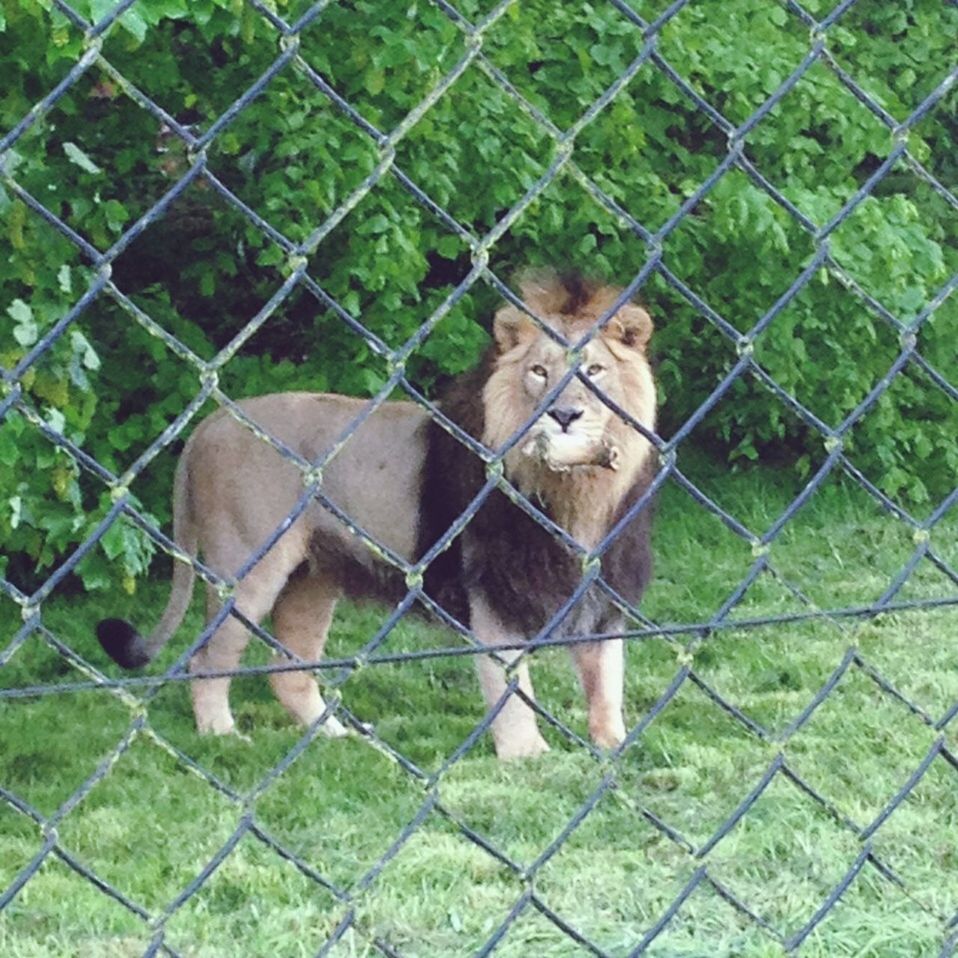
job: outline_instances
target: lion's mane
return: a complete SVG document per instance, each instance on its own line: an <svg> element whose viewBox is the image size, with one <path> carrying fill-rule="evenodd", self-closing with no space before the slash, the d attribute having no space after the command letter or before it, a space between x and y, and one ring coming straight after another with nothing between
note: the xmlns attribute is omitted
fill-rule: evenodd
<svg viewBox="0 0 958 958"><path fill-rule="evenodd" d="M582 559L498 488L485 499L460 536L430 565L425 587L455 618L468 625L467 588L486 594L507 626L526 637L542 629L578 587L583 575ZM521 452L520 442L504 457L504 474L514 488L587 549L595 548L646 491L654 478L652 446L643 434L617 414L609 419L608 438L618 451L617 469L592 466L557 472ZM501 341L492 346L478 367L456 381L440 403L441 412L470 436L492 449L508 441L536 411L521 389L518 354ZM422 553L464 512L488 480L482 460L435 421L429 425L420 528ZM618 365L619 387L611 400L650 432L655 426L655 398L653 378L644 348L652 327L645 310L627 302L600 333ZM574 343L614 306L621 291L573 278L541 273L521 283L522 300L568 341ZM652 507L646 506L627 522L601 556L602 579L625 601L636 607L651 574L650 532ZM565 621L559 633L596 632L613 627L620 615L606 593L592 588ZM526 336L547 336L523 312L509 305L497 315L497 337L503 328L524 327Z"/></svg>

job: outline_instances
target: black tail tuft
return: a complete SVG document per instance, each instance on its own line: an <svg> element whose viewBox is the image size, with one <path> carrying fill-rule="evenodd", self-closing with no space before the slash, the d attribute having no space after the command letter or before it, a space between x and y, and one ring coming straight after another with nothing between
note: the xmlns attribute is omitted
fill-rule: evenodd
<svg viewBox="0 0 958 958"><path fill-rule="evenodd" d="M124 620L115 618L100 620L96 628L96 634L104 650L113 660L125 669L136 669L146 665L151 658L144 639L140 636L132 625Z"/></svg>

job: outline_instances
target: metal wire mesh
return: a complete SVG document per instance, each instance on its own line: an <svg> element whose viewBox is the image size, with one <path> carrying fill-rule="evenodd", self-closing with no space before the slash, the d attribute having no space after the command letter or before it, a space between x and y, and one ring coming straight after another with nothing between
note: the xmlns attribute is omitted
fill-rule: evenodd
<svg viewBox="0 0 958 958"><path fill-rule="evenodd" d="M958 284L953 276L907 325L871 297L830 253L830 238L902 161L954 211L958 200L909 150L908 132L946 97L958 74L953 68L906 118L894 118L843 69L829 51L829 33L856 1L846 0L819 21L793 0L784 4L788 15L809 30L808 55L743 123L735 125L703 97L658 50L658 35L692 0L678 0L649 22L621 0L610 1L642 39L642 51L573 124L563 131L519 91L483 51L483 38L514 4L503 0L474 23L444 0L433 1L465 37L464 53L402 121L386 132L377 128L300 55L300 36L321 22L329 1L316 3L291 23L263 0L246 0L246 14L263 18L275 31L278 53L269 68L202 132L185 125L122 75L104 56L103 40L137 0L124 0L91 24L63 0L54 7L84 34L85 52L64 77L0 141L0 171L8 191L74 245L91 267L95 278L73 307L10 369L4 369L0 420L13 410L112 492L113 506L89 537L30 595L1 578L0 589L21 608L24 624L0 656L2 666L36 633L88 677L80 681L0 688L6 708L25 698L89 690L115 696L131 710L129 727L109 755L53 815L44 815L0 782L0 796L43 836L35 855L0 894L0 910L19 896L47 859L54 856L144 922L152 937L146 954L179 954L166 938L166 922L206 883L242 840L250 835L326 890L342 908L342 917L319 954L331 953L348 932L359 934L379 955L401 955L402 950L358 919L355 905L430 814L445 816L459 834L515 874L524 889L477 953L491 954L523 914L533 910L567 936L571 945L596 955L610 954L553 909L537 888L538 873L616 785L619 761L684 687L695 686L752 735L776 748L764 774L703 843L694 842L636 801L634 814L686 852L694 867L689 882L626 953L647 954L696 890L706 885L786 953L797 952L865 868L907 892L906 882L873 850L872 837L934 767L958 772L958 761L944 734L958 703L936 718L902 693L851 644L812 700L779 732L755 722L697 671L691 654L612 756L605 756L539 704L535 709L562 736L592 753L600 771L593 789L554 840L530 865L517 862L443 803L441 783L491 725L494 708L437 770L429 774L352 714L337 694L323 716L247 795L239 793L150 727L148 708L162 688L191 680L186 663L227 616L242 617L229 598L231 585L173 543L134 503L129 489L155 458L190 426L203 404L213 399L304 471L304 491L287 524L315 500L345 521L412 584L477 511L478 501L420 562L409 564L355 525L322 491L319 476L364 421L398 389L428 410L493 467L502 460L453 426L407 378L406 363L468 291L483 282L523 309L513 290L490 267L490 251L560 175L573 177L596 203L643 241L648 253L622 295L624 301L657 275L735 347L738 359L697 411L667 440L652 436L660 460L653 487L633 507L628 518L649 507L653 494L667 482L676 483L752 548L753 561L740 584L707 621L660 625L632 609L635 626L622 635L632 641L661 637L695 641L714 634L824 620L848 638L845 621L889 612L948 607L958 604L958 592L922 599L899 598L917 565L930 561L956 587L958 574L931 544L929 534L958 499L956 488L922 521L875 487L846 453L844 440L904 369L916 366L955 403L958 395L947 370L936 370L918 351L918 332ZM166 192L107 250L97 249L19 183L10 153L31 128L42 124L66 92L95 67L116 80L129 97L185 146L187 161ZM140 735L148 735L237 807L236 831L164 909L149 910L86 866L58 838L58 826L93 791ZM112 279L112 264L195 183L202 183L284 252L290 270L273 296L212 360L204 360L133 302ZM193 369L198 388L194 399L122 474L115 474L78 447L34 408L22 385L24 378L99 298L107 297ZM218 615L163 674L110 677L44 623L44 602L123 515L177 560L188 561L227 598ZM297 70L377 149L380 160L343 203L301 242L290 240L230 190L208 165L207 151L246 108L285 70ZM294 293L303 289L335 314L385 362L390 375L324 459L308 463L256 426L222 389L218 378L231 359ZM349 888L339 887L258 822L253 803L312 745L326 719L334 714L398 764L424 791L420 809L374 866ZM365 196L390 177L471 250L472 269L408 341L393 349L330 296L309 273L309 258ZM480 71L554 144L553 160L538 179L485 235L476 235L431 199L398 164L396 146L467 71ZM821 610L794 588L804 611L748 617L733 614L758 576L771 571L770 546L832 473L843 473L914 533L915 550L878 600L870 604ZM662 71L680 97L700 111L728 139L725 157L657 231L648 230L576 163L575 140L644 67ZM662 250L667 239L730 171L739 171L791 216L814 244L815 254L765 314L743 336L671 271ZM679 466L677 450L739 380L751 376L826 442L827 456L784 512L760 535L746 528L687 476ZM887 128L892 145L883 161L829 221L817 226L758 170L747 154L748 137L813 67L822 65ZM787 779L853 838L858 848L841 878L800 928L784 935L710 871L710 855L776 780ZM884 376L843 421L831 427L774 380L754 359L754 343L824 267L843 281L875 318L899 336L900 352ZM935 732L934 742L878 816L867 822L852 821L798 773L783 750L853 670ZM393 627L426 595L415 584L359 653L346 657L250 667L218 674L257 674L308 667L341 684L362 667L476 654L479 645L469 641L403 654L383 646ZM936 915L943 956L958 946L957 916ZM594 640L596 635L556 638L550 626L525 647L531 649ZM249 557L238 579L261 560L285 526ZM597 580L595 563L556 620ZM266 643L283 651L265 628L246 623ZM504 484L494 467L484 494ZM591 553L601 557L616 533L615 529ZM499 706L520 692L513 677ZM549 521L532 503L523 503L537 522ZM561 529L550 530L576 546Z"/></svg>

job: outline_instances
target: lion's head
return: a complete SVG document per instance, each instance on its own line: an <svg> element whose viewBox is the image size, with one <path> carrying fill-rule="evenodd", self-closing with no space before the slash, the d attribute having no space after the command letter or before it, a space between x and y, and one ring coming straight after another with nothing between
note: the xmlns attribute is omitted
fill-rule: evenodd
<svg viewBox="0 0 958 958"><path fill-rule="evenodd" d="M647 439L613 409L604 396L651 432L655 422L655 388L645 349L654 327L646 310L630 302L623 304L595 337L574 358L569 351L619 300L622 290L581 280L561 278L552 272L528 275L519 282L522 300L561 340L545 331L521 309L508 304L494 318L495 363L483 391L485 419L484 444L497 449L514 437L532 416L538 415L530 429L505 457L507 475L523 492L551 500L554 505L598 497L603 514L614 508L642 470L651 448ZM550 402L545 398L574 365L578 372ZM567 516L571 532L582 509L576 508L576 516Z"/></svg>

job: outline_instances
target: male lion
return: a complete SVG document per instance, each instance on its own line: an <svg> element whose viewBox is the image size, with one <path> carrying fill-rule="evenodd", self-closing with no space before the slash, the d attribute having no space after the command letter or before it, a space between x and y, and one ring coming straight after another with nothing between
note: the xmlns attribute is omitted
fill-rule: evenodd
<svg viewBox="0 0 958 958"><path fill-rule="evenodd" d="M595 548L648 488L653 471L648 440L597 396L591 385L649 431L654 427L656 393L645 351L653 326L644 309L627 302L582 350L577 373L548 404L541 400L569 370L569 352L518 308L508 304L494 316L494 344L478 368L460 379L439 406L447 417L491 450L501 449L538 413L531 428L504 454L503 471L509 483L586 549ZM305 485L302 470L224 409L202 422L187 443L177 468L174 496L174 539L225 579L236 575L254 552L275 538L266 555L235 583L236 609L256 624L271 612L277 639L303 661L318 661L339 596L394 598L407 594L406 577L362 542L333 511L314 501L288 522ZM371 414L322 470L322 493L383 547L411 563L426 553L470 504L488 478L483 461L413 402L388 402ZM425 572L424 590L489 646L512 644L535 635L553 618L583 579L582 560L498 489L494 489L449 548L436 557ZM358 399L302 392L250 398L238 404L256 426L309 462L321 461L367 404ZM620 290L550 274L527 275L520 285L523 302L555 332L574 344L616 304ZM620 638L570 646L588 703L589 732L596 745L610 748L623 740L623 650ZM178 627L192 597L193 566L176 561L171 595L159 624L147 639L124 620L105 619L96 630L106 652L130 669L147 663ZM627 521L600 559L603 579L627 604L637 605L650 574L648 507ZM491 725L499 758L535 755L547 749L530 706L512 694ZM552 635L600 634L621 631L624 617L607 590L591 584ZM250 636L240 619L228 615L190 662L192 672L235 670ZM270 673L271 686L286 709L304 725L318 720L326 708L312 673L302 670ZM229 733L235 728L228 701L229 677L211 677L191 682L195 718L200 732ZM507 687L504 669L493 657L479 656L479 675L487 706L496 705ZM525 658L515 668L520 689L533 700ZM331 736L345 733L339 721L330 716L322 727ZM208 592L209 619L222 604L212 587ZM500 653L509 662L519 653Z"/></svg>

